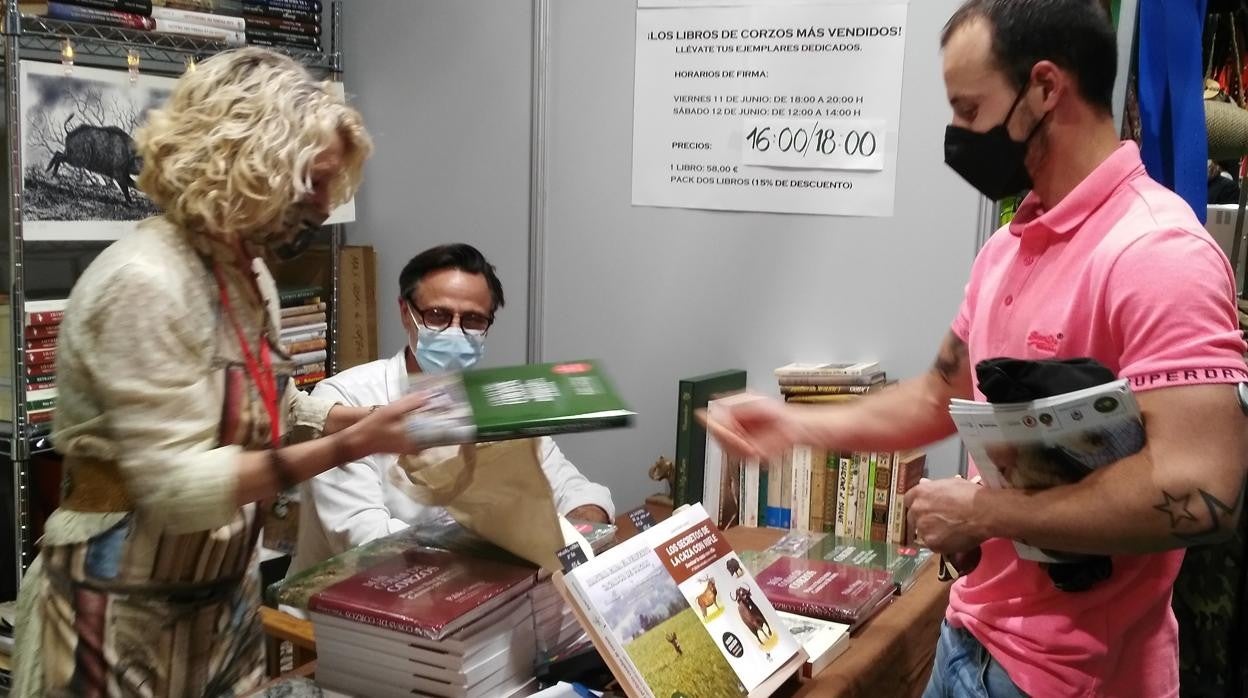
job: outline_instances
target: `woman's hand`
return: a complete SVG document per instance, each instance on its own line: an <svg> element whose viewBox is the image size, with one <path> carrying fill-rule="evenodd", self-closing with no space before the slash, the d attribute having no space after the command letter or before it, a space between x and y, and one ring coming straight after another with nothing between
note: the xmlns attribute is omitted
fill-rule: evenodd
<svg viewBox="0 0 1248 698"><path fill-rule="evenodd" d="M411 440L407 427L409 414L423 405L425 398L419 394L410 394L402 397L388 404L373 409L351 426L346 428L341 434L349 454L347 461L355 460L377 453L408 455L419 453L425 446Z"/></svg>

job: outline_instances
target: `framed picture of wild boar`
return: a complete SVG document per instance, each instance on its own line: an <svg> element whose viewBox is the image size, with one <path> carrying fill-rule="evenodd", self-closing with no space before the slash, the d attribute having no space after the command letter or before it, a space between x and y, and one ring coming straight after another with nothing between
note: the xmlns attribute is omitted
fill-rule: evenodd
<svg viewBox="0 0 1248 698"><path fill-rule="evenodd" d="M160 213L135 184L142 162L136 155L133 137L149 111L165 103L177 79L141 73L133 78L126 69L112 70L34 61L21 61L22 158L25 211L23 221L25 239L33 241L114 240L134 229L138 221ZM353 201L334 211L328 223L348 222L356 219Z"/></svg>
<svg viewBox="0 0 1248 698"><path fill-rule="evenodd" d="M159 212L135 184L141 163L136 154L133 135L151 109L162 104L170 93L175 79L139 73L133 81L127 70L110 70L32 61L21 61L22 160L24 189L24 236L29 240L113 240L133 229L137 222Z"/></svg>

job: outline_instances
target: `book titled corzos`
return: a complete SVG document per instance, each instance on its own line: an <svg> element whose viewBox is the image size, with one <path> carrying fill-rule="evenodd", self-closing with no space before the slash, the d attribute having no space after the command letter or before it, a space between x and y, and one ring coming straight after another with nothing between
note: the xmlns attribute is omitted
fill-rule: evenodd
<svg viewBox="0 0 1248 698"><path fill-rule="evenodd" d="M308 611L433 640L440 640L529 590L535 582L535 571L529 568L488 560L469 558L443 551L414 547L311 595Z"/></svg>
<svg viewBox="0 0 1248 698"><path fill-rule="evenodd" d="M671 517L564 574L553 578L629 698L685 696L745 697L770 695L805 662L806 656L703 507L697 504L678 509Z"/></svg>
<svg viewBox="0 0 1248 698"><path fill-rule="evenodd" d="M779 557L757 576L759 586L773 606L780 611L847 624L855 629L890 601L896 588L891 574L885 570L863 568L828 561L789 557Z"/></svg>
<svg viewBox="0 0 1248 698"><path fill-rule="evenodd" d="M628 409L595 361L582 361L514 366L435 375L415 374L409 376L408 393L421 393L426 399L425 404L408 418L408 433L416 441L429 445L480 442L626 427L631 425L634 413Z"/></svg>

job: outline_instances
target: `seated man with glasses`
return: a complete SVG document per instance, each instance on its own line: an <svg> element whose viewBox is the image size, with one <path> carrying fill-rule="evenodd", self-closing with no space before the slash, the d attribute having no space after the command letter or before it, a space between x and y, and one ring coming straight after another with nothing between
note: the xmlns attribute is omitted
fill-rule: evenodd
<svg viewBox="0 0 1248 698"><path fill-rule="evenodd" d="M471 367L481 359L488 331L504 301L502 286L493 267L476 248L466 244L452 244L431 248L411 259L399 276L398 316L408 335L407 347L391 358L354 367L318 384L312 394L350 406L386 405L402 394L408 373L453 371ZM302 485L298 546L288 574L292 575L333 555L383 536L446 516L444 508L421 505L388 484L387 472L396 465L396 456L379 454L325 472ZM539 440L542 469L550 482L558 511L569 518L608 523L615 515L609 490L588 480L562 453L550 437Z"/></svg>

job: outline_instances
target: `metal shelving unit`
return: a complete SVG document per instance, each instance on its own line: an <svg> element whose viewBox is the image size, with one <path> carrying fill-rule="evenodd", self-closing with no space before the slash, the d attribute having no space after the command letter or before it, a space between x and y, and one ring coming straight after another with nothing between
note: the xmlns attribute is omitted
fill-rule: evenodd
<svg viewBox="0 0 1248 698"><path fill-rule="evenodd" d="M7 145L6 168L8 204L4 228L8 238L9 294L12 347L11 422L0 423L0 458L7 457L12 467L15 590L30 562L32 549L29 497L29 463L31 456L53 450L46 425L29 425L26 412L25 381L26 361L23 334L28 245L74 244L28 241L23 236L24 201L22 159L20 60L35 60L60 63L63 43L69 39L74 49L74 65L127 70L127 58L132 52L138 54L142 73L177 76L184 72L188 59L200 60L232 47L218 41L179 35L135 30L21 15L16 0L0 0L3 9L2 54ZM294 58L320 78L340 80L342 71L341 0L328 0L322 26L328 25L328 45L323 52L293 48L273 48ZM329 230L332 276L328 370L332 375L337 365L337 306L339 294L339 250L344 238L343 225L333 225Z"/></svg>

